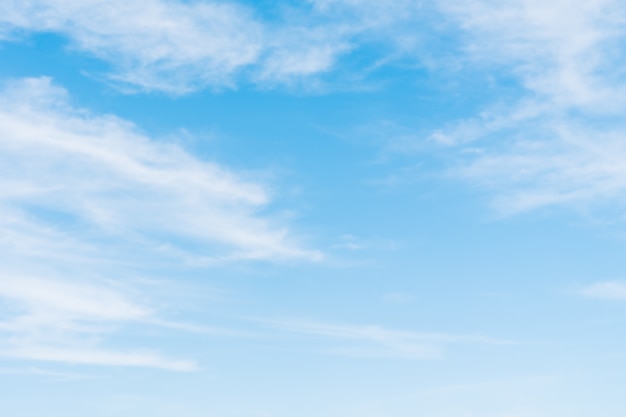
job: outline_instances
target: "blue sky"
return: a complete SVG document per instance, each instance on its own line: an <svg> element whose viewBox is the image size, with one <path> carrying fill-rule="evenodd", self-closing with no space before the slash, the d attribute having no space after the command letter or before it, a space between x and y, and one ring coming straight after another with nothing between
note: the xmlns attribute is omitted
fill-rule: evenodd
<svg viewBox="0 0 626 417"><path fill-rule="evenodd" d="M227 1L5 0L0 9L0 414L14 416L299 417L569 417L622 416L625 366L626 273L624 269L626 185L625 63L626 7L618 0L567 1L353 0Z"/></svg>

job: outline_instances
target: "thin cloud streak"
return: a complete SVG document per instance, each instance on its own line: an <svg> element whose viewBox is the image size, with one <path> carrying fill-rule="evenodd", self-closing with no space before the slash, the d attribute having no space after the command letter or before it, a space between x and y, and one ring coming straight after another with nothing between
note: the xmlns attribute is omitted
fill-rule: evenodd
<svg viewBox="0 0 626 417"><path fill-rule="evenodd" d="M465 335L442 333L425 333L390 329L377 325L353 325L321 322L309 320L286 319L284 320L266 320L261 323L280 330L295 334L308 335L323 339L342 341L352 344L348 346L334 346L330 348L323 348L322 351L333 355L360 357L386 357L423 360L443 358L446 345L468 344L510 345L516 342L491 338L478 335Z"/></svg>
<svg viewBox="0 0 626 417"><path fill-rule="evenodd" d="M175 371L191 371L197 366L191 361L169 359L154 352L142 351L118 352L100 347L102 338L125 324L149 320L154 314L150 309L131 300L120 289L106 283L75 281L50 277L36 278L16 275L3 271L0 288L0 298L3 302L3 313L10 318L0 323L0 332L8 336L0 345L0 355L17 359L59 362L79 364L150 367Z"/></svg>
<svg viewBox="0 0 626 417"><path fill-rule="evenodd" d="M108 366L141 367L160 369L169 371L186 372L197 370L197 366L193 361L167 359L155 353L143 351L135 352L115 352L107 350L97 350L89 349L85 350L73 347L69 348L60 348L53 346L37 346L33 347L22 345L18 348L11 350L0 350L0 355L17 359L57 362L86 365Z"/></svg>
<svg viewBox="0 0 626 417"><path fill-rule="evenodd" d="M580 294L586 297L611 300L617 300L626 301L626 282L618 281L609 281L607 282L602 282L590 285L580 290Z"/></svg>

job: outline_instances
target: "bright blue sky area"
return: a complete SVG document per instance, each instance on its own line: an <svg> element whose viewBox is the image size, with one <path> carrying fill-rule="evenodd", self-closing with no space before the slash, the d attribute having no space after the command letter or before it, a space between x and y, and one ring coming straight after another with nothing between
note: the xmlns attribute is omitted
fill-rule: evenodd
<svg viewBox="0 0 626 417"><path fill-rule="evenodd" d="M622 416L625 355L622 327L626 319L624 203L626 199L625 83L621 70L626 8L617 0L548 3L532 0L506 2L324 0L276 2L146 1L141 6L121 1L40 0L26 3L10 1L0 6L0 315L0 415L45 416L380 417L465 417Z"/></svg>

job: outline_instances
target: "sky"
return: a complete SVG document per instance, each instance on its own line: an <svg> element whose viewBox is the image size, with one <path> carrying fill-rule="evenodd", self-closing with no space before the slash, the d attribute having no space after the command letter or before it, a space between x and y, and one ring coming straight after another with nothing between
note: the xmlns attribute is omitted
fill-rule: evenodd
<svg viewBox="0 0 626 417"><path fill-rule="evenodd" d="M0 4L0 415L19 417L137 417L620 417L626 407L622 388L626 382L626 72L626 4L620 0L387 0L142 0L3 0Z"/></svg>

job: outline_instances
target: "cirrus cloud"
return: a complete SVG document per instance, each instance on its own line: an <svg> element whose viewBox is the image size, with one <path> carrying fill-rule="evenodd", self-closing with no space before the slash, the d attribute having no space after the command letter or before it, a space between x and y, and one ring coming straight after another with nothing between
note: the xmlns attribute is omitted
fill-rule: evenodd
<svg viewBox="0 0 626 417"><path fill-rule="evenodd" d="M137 276L148 276L163 266L179 275L190 266L247 260L284 261L294 260L315 261L323 255L300 245L287 226L258 212L269 205L272 198L265 185L248 180L218 164L200 160L175 144L158 142L143 134L133 124L111 115L95 115L86 110L73 107L66 91L45 77L10 81L0 93L0 258L3 268L0 276L0 332L6 336L0 346L0 356L24 359L99 365L136 366L181 371L193 370L196 366L192 361L167 358L153 350L106 347L111 338L129 325L213 334L222 331L165 320Z"/></svg>

